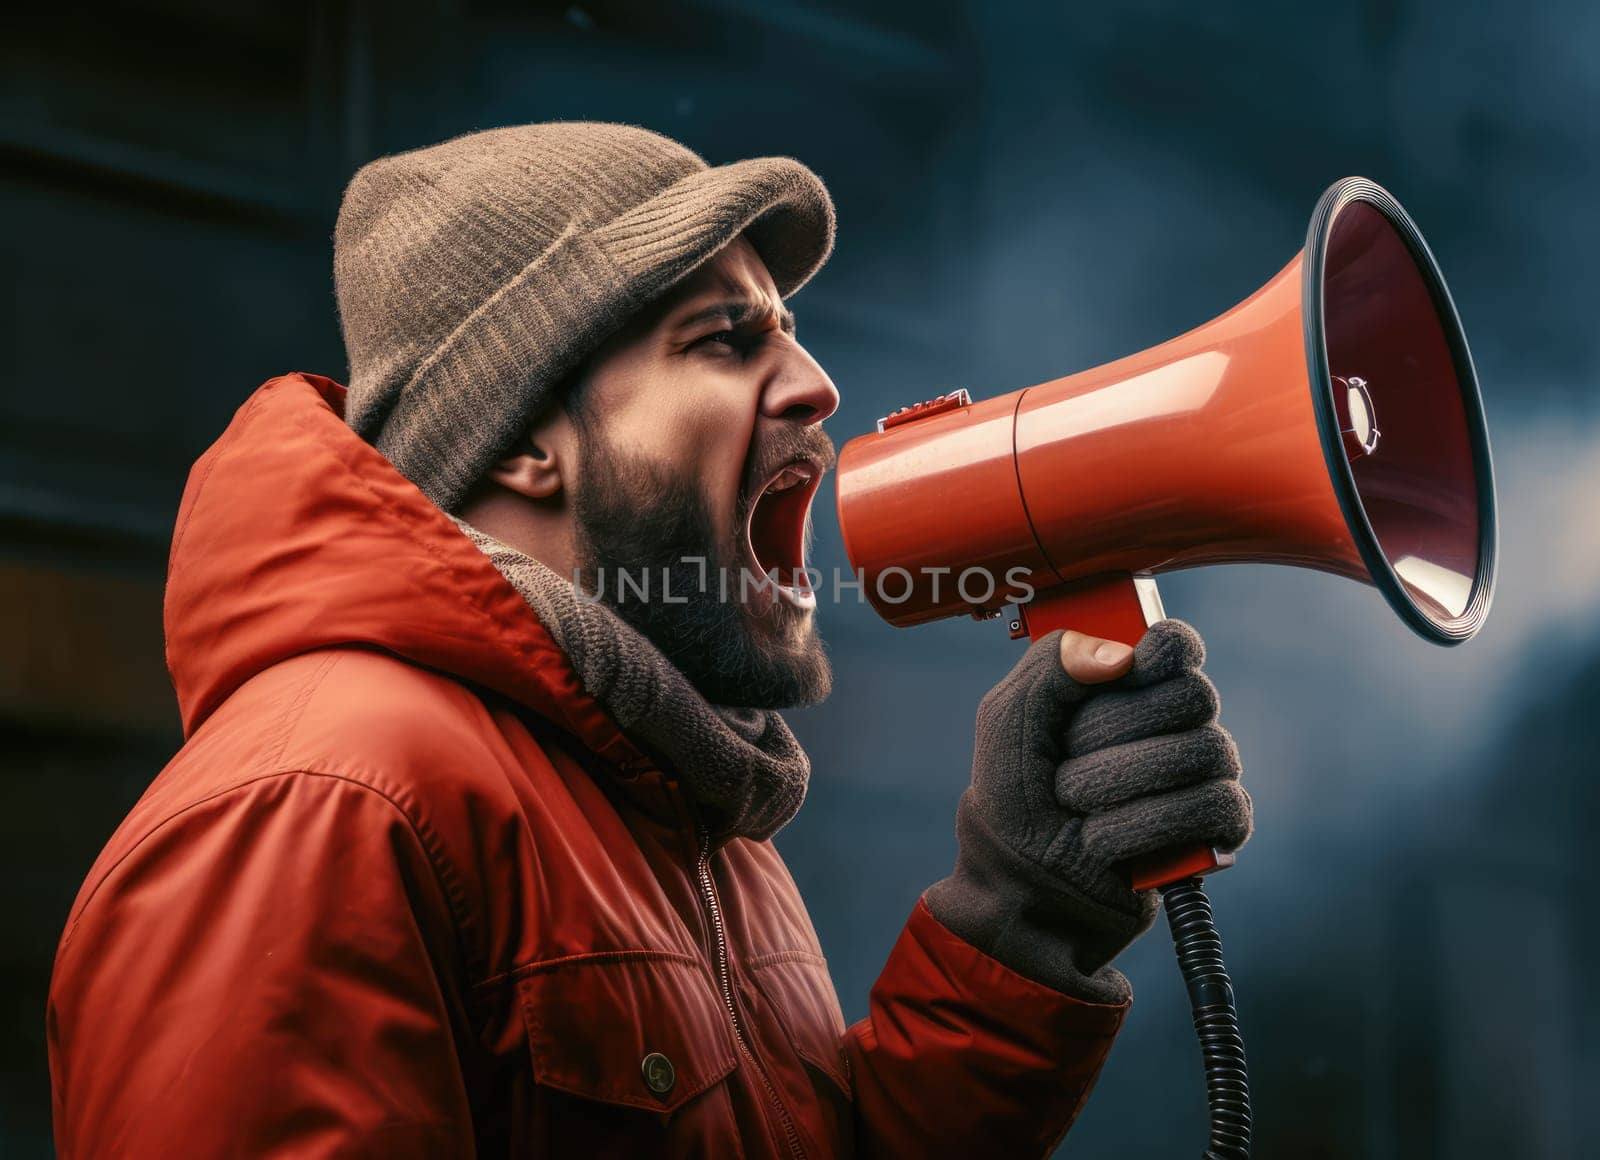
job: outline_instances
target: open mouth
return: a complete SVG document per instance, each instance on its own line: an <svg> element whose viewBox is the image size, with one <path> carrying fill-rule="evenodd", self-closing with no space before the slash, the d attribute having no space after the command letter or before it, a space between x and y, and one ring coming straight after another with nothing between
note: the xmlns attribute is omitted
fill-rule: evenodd
<svg viewBox="0 0 1600 1160"><path fill-rule="evenodd" d="M747 524L747 546L756 572L767 579L780 596L802 607L815 607L815 597L805 570L807 520L811 502L822 476L820 465L809 460L799 460L785 466L768 479L750 509Z"/></svg>

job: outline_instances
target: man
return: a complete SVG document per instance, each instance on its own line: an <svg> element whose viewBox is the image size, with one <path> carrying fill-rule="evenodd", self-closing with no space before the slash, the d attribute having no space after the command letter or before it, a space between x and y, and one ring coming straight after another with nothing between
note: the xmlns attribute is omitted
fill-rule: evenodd
<svg viewBox="0 0 1600 1160"><path fill-rule="evenodd" d="M802 569L808 505L833 452L820 427L838 402L834 385L799 344L784 300L818 269L832 246L833 207L813 173L785 158L711 168L678 144L632 127L553 123L489 131L367 165L347 190L335 239L337 294L352 370L350 391L316 375L287 375L261 387L192 472L175 531L166 608L168 654L188 741L109 842L69 915L51 988L49 1031L57 1140L61 1156L1042 1155L1059 1140L1086 1096L1130 1000L1111 959L1150 924L1153 908L1114 868L1130 856L1175 842L1242 843L1251 817L1194 632L1164 621L1134 650L1070 633L1041 640L983 703L956 871L919 901L873 992L869 1017L846 1031L814 930L770 839L801 805L809 764L775 709L822 699L831 681Z"/></svg>

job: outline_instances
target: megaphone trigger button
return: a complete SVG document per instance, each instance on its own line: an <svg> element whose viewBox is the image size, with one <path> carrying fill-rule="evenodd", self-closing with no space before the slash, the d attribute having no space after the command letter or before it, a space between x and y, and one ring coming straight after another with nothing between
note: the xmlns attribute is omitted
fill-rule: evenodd
<svg viewBox="0 0 1600 1160"><path fill-rule="evenodd" d="M921 402L902 407L879 419L876 428L880 433L909 422L971 405L972 400L966 388L958 389Z"/></svg>

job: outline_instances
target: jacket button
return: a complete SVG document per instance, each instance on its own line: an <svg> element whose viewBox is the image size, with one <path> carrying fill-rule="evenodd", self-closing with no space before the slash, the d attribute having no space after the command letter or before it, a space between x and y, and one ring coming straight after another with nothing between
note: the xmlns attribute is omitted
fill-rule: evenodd
<svg viewBox="0 0 1600 1160"><path fill-rule="evenodd" d="M666 1056L657 1052L652 1052L644 1057L641 1064L642 1075L649 1090L657 1096L666 1096L675 1085L676 1079L675 1068Z"/></svg>

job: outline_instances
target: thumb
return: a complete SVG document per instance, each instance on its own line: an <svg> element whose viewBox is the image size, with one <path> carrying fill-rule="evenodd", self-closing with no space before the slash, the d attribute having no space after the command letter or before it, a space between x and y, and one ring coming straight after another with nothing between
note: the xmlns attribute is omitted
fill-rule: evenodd
<svg viewBox="0 0 1600 1160"><path fill-rule="evenodd" d="M1067 673L1080 684L1099 684L1119 678L1129 672L1133 663L1134 649L1127 644L1069 630L1063 633L1060 643L1061 662Z"/></svg>

